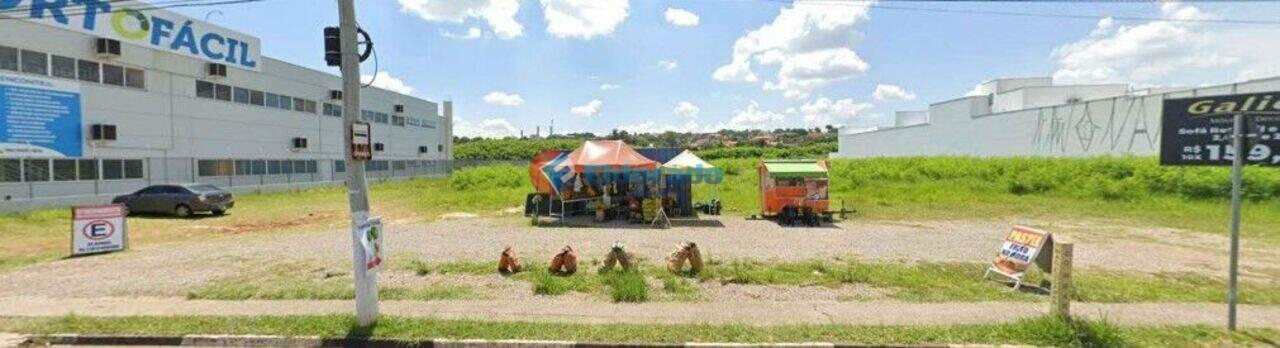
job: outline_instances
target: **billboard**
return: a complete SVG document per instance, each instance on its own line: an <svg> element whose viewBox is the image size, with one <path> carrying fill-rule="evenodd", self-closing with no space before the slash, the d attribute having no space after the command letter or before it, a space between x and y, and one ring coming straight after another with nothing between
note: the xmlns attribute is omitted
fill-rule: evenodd
<svg viewBox="0 0 1280 348"><path fill-rule="evenodd" d="M1164 100L1160 157L1162 165L1207 165L1230 166L1236 153L1232 138L1235 114L1245 114L1246 149L1245 154L1246 165L1280 166L1280 91L1268 93L1244 94L1185 98Z"/></svg>
<svg viewBox="0 0 1280 348"><path fill-rule="evenodd" d="M0 157L78 157L82 155L83 132L79 86L76 82L12 74L0 73Z"/></svg>
<svg viewBox="0 0 1280 348"><path fill-rule="evenodd" d="M98 37L115 39L122 42L249 70L260 71L260 42L258 38L183 16L140 0L82 0L72 1L2 0L0 4L0 17L15 18L88 34Z"/></svg>

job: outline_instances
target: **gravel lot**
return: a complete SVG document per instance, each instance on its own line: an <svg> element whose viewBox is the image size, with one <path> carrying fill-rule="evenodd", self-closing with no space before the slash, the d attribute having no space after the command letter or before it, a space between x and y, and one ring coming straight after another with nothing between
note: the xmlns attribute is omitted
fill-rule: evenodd
<svg viewBox="0 0 1280 348"><path fill-rule="evenodd" d="M853 221L817 228L784 228L767 221L751 221L735 217L680 223L683 227L658 230L623 224L601 227L533 227L523 218L476 219L464 218L421 224L390 223L386 246L394 261L408 256L432 263L460 260L495 261L503 246L514 245L525 265L538 268L557 250L567 244L578 250L582 260L602 257L612 243L621 242L642 258L659 261L681 241L695 241L702 247L706 257L717 259L806 260L818 258L857 258L865 260L910 262L927 261L986 262L993 256L1012 221L934 221L917 223ZM113 296L180 296L211 281L284 263L318 263L342 272L349 267L351 240L346 230L307 233L238 235L178 244L136 245L129 252L60 260L0 272L0 296L96 297ZM1076 242L1077 262L1084 268L1154 272L1193 272L1218 277L1225 276L1227 240L1217 236L1161 229L1143 229L1099 223L1053 224L1021 221L1051 230ZM768 288L730 287L705 291L729 299L785 299L795 297L878 297L873 289L819 289L780 294ZM1280 277L1280 251L1246 243L1242 264L1247 278L1275 281ZM475 284L500 293L529 293L520 289L508 289L497 276L474 278ZM387 277L385 283L434 281Z"/></svg>

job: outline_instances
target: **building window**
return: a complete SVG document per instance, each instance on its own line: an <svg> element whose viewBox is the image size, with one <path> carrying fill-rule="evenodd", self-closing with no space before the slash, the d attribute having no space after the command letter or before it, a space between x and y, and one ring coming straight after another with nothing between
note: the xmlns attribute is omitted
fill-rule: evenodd
<svg viewBox="0 0 1280 348"><path fill-rule="evenodd" d="M271 160L267 162L268 166L268 174L282 174L282 166L281 161L277 160Z"/></svg>
<svg viewBox="0 0 1280 348"><path fill-rule="evenodd" d="M118 180L123 178L123 160L109 160L105 159L101 161L102 163L102 178L105 180Z"/></svg>
<svg viewBox="0 0 1280 348"><path fill-rule="evenodd" d="M304 109L303 111L307 113L314 114L316 113L316 109L317 103L314 101L309 100L305 100L304 103Z"/></svg>
<svg viewBox="0 0 1280 348"><path fill-rule="evenodd" d="M250 90L243 88L238 87L234 87L233 98L233 102L239 103L248 104L250 100Z"/></svg>
<svg viewBox="0 0 1280 348"><path fill-rule="evenodd" d="M250 104L261 106L265 105L264 104L264 92L254 90L250 92Z"/></svg>
<svg viewBox="0 0 1280 348"><path fill-rule="evenodd" d="M341 160L337 160L333 162L334 173L341 173L345 172L345 168L346 164L345 161Z"/></svg>
<svg viewBox="0 0 1280 348"><path fill-rule="evenodd" d="M287 96L281 95L280 98L280 102L279 106L281 109L288 110L292 110L292 98Z"/></svg>
<svg viewBox="0 0 1280 348"><path fill-rule="evenodd" d="M97 165L97 161L92 159L83 159L78 161L79 163L78 173L79 173L78 180L96 180L98 176Z"/></svg>
<svg viewBox="0 0 1280 348"><path fill-rule="evenodd" d="M143 169L143 160L124 160L124 175L125 179L140 179L144 178Z"/></svg>
<svg viewBox="0 0 1280 348"><path fill-rule="evenodd" d="M77 61L78 79L82 81L100 83L100 64L94 61L81 60Z"/></svg>
<svg viewBox="0 0 1280 348"><path fill-rule="evenodd" d="M144 70L129 68L125 70L125 78L126 86L128 87L140 89L145 89L145 74Z"/></svg>
<svg viewBox="0 0 1280 348"><path fill-rule="evenodd" d="M78 179L77 170L77 160L68 159L53 160L53 176L55 181L74 181Z"/></svg>
<svg viewBox="0 0 1280 348"><path fill-rule="evenodd" d="M305 111L305 100L300 98L293 98L293 107L295 111L297 111L301 112Z"/></svg>
<svg viewBox="0 0 1280 348"><path fill-rule="evenodd" d="M196 96L202 98L215 99L215 86L213 83L204 81L196 80Z"/></svg>
<svg viewBox="0 0 1280 348"><path fill-rule="evenodd" d="M393 161L392 163L394 171L395 170L404 170L406 169L406 165L405 161Z"/></svg>
<svg viewBox="0 0 1280 348"><path fill-rule="evenodd" d="M280 96L276 94L270 93L265 93L265 106L273 108L278 108L279 106Z"/></svg>
<svg viewBox="0 0 1280 348"><path fill-rule="evenodd" d="M229 176L233 174L233 162L230 160L200 160L197 162L198 166L198 175L203 177L218 176Z"/></svg>
<svg viewBox="0 0 1280 348"><path fill-rule="evenodd" d="M397 126L404 127L405 125L405 118L400 116L391 116L391 121L392 125Z"/></svg>
<svg viewBox="0 0 1280 348"><path fill-rule="evenodd" d="M281 172L283 174L294 174L293 161L286 160L282 160L281 162L280 160Z"/></svg>
<svg viewBox="0 0 1280 348"><path fill-rule="evenodd" d="M143 160L138 160L102 159L102 179L107 180L134 179L141 179L144 177Z"/></svg>
<svg viewBox="0 0 1280 348"><path fill-rule="evenodd" d="M0 159L0 182L21 182L21 162L17 159ZM4 47L0 47L1 50Z"/></svg>
<svg viewBox="0 0 1280 348"><path fill-rule="evenodd" d="M23 168L25 181L30 182L34 182L49 181L49 159L26 159Z"/></svg>
<svg viewBox="0 0 1280 348"><path fill-rule="evenodd" d="M77 68L75 59L62 56L55 55L51 56L52 74L55 77L71 79L76 79Z"/></svg>
<svg viewBox="0 0 1280 348"><path fill-rule="evenodd" d="M46 75L48 74L48 55L42 52L22 50L21 53L21 64L22 72L35 74Z"/></svg>
<svg viewBox="0 0 1280 348"><path fill-rule="evenodd" d="M443 152L443 146L442 144L438 144L438 152Z"/></svg>
<svg viewBox="0 0 1280 348"><path fill-rule="evenodd" d="M102 64L102 83L110 85L124 86L124 67L107 64Z"/></svg>
<svg viewBox="0 0 1280 348"><path fill-rule="evenodd" d="M228 85L216 84L215 87L215 95L216 99L224 101L231 101L232 88Z"/></svg>
<svg viewBox="0 0 1280 348"><path fill-rule="evenodd" d="M16 48L4 46L0 46L0 70L19 71L19 60L18 58L19 54Z"/></svg>

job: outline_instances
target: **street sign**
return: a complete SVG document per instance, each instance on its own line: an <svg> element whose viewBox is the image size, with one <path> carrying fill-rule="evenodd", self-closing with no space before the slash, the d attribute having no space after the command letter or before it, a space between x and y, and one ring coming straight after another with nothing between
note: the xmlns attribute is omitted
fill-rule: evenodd
<svg viewBox="0 0 1280 348"><path fill-rule="evenodd" d="M1244 146L1246 165L1280 166L1280 92L1173 99L1166 99L1163 103L1163 122L1160 157L1162 165L1197 165L1230 166L1237 152L1232 142L1234 115L1241 114L1246 115L1246 128L1244 132L1250 145Z"/></svg>
<svg viewBox="0 0 1280 348"><path fill-rule="evenodd" d="M361 245L364 249L365 260L364 261L366 270L371 277L376 277L376 274L380 269L383 262L383 240L384 232L382 222L380 218L375 217L367 220L364 225L359 226L361 238Z"/></svg>
<svg viewBox="0 0 1280 348"><path fill-rule="evenodd" d="M998 256L993 260L986 273L985 278L994 273L1002 275L1015 281L1015 289L1020 288L1026 272L1033 263L1039 267L1045 272L1052 272L1052 258L1053 248L1052 235L1048 232L1024 226L1014 226L1006 236Z"/></svg>
<svg viewBox="0 0 1280 348"><path fill-rule="evenodd" d="M109 205L72 207L73 220L71 232L72 246L71 254L74 256L110 252L122 250L127 247L127 231L126 220L127 210L124 205L115 204Z"/></svg>

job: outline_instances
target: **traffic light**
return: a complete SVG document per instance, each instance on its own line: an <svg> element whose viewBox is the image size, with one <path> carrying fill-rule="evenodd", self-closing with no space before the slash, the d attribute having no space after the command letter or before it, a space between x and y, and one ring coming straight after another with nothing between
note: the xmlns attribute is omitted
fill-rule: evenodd
<svg viewBox="0 0 1280 348"><path fill-rule="evenodd" d="M324 37L325 61L328 66L341 66L340 28L336 27L325 27L323 31Z"/></svg>

